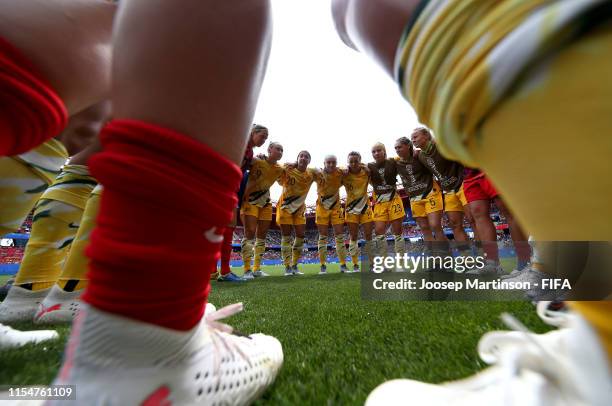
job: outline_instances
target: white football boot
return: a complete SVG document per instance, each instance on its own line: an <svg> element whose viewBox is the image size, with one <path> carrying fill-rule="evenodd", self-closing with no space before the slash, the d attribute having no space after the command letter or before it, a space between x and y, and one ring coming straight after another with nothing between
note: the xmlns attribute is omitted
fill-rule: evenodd
<svg viewBox="0 0 612 406"><path fill-rule="evenodd" d="M466 405L509 406L513 405L528 406L574 406L578 405L599 406L610 405L612 400L612 376L608 362L608 356L593 329L580 315L573 314L567 318L567 326L559 332L558 336L554 341L554 348L547 348L545 343L537 341L528 333L524 333L523 339L503 342L493 358L489 359L494 365L471 377L463 380L436 385L409 380L393 380L380 385L368 397L365 405ZM515 320L506 314L506 321L510 324L521 325Z"/></svg>
<svg viewBox="0 0 612 406"><path fill-rule="evenodd" d="M39 304L43 301L52 288L33 291L23 288L19 286L13 285L10 289L6 298L0 305L0 323L7 323L27 321L32 321L34 316L38 309Z"/></svg>
<svg viewBox="0 0 612 406"><path fill-rule="evenodd" d="M52 330L44 330L22 331L12 329L11 327L0 324L0 350L20 347L32 343L40 343L45 341L57 339L59 336L57 332Z"/></svg>
<svg viewBox="0 0 612 406"><path fill-rule="evenodd" d="M56 284L51 289L47 296L39 305L33 319L34 323L39 324L50 324L71 323L76 315L81 305L80 297L84 290L80 289L72 292L68 292L64 290Z"/></svg>
<svg viewBox="0 0 612 406"><path fill-rule="evenodd" d="M515 326L517 331L497 331L489 332L483 335L478 344L478 351L480 358L488 364L492 364L496 362L504 352L507 346L521 345L527 340L535 340L540 345L550 351L555 352L563 341L562 338L566 333L564 329L571 325L571 319L576 315L563 311L555 311L547 309L550 302L541 301L537 305L536 311L541 320L547 324L559 328L542 334L537 334L527 331L519 326Z"/></svg>
<svg viewBox="0 0 612 406"><path fill-rule="evenodd" d="M233 328L218 321L242 310L242 304L238 303L213 312L207 311L201 322L191 330L185 332L173 330L103 312L85 304L75 320L62 369L54 384L73 384L78 388L76 405L105 405L109 406L138 405L246 405L257 399L274 380L283 362L283 354L280 342L274 337L258 334L247 336L236 333Z"/></svg>

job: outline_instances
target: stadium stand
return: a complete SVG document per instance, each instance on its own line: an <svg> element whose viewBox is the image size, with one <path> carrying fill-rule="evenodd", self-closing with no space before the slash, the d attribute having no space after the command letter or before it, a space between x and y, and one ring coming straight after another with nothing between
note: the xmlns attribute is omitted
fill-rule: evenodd
<svg viewBox="0 0 612 406"><path fill-rule="evenodd" d="M32 214L30 213L17 233L2 237L3 244L0 248L0 274L12 274L16 273L23 256L28 237L32 227ZM305 250L303 258L303 262L318 262L317 246L318 240L318 233L315 223L315 205L307 206L307 214ZM277 225L273 222L266 239L266 251L263 257L264 264L277 264L281 259L280 250L281 234ZM493 203L491 209L491 217L498 231L498 239L501 248L505 249L508 253L514 255L513 246L506 221ZM409 210L403 225L403 236L412 243L407 246L409 252L417 254L423 251L423 246L419 230ZM232 266L241 266L242 262L240 254L240 244L244 235L243 225L239 222L234 232L232 244L233 250L230 261ZM328 260L332 262L337 261L334 244L329 243ZM452 239L452 234L447 219L443 216L443 226L448 237ZM464 225L470 235L471 231L469 223L465 221ZM333 241L333 231L330 226L330 241ZM345 235L345 241L349 241L348 229ZM363 235L360 230L359 239L363 241ZM406 200L405 207L410 207Z"/></svg>

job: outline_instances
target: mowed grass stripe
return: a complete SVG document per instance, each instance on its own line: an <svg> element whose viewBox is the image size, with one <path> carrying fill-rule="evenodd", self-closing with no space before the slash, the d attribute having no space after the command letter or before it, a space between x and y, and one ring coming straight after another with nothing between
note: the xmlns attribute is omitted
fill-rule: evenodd
<svg viewBox="0 0 612 406"><path fill-rule="evenodd" d="M537 317L533 305L521 302L373 302L361 300L359 274L338 274L338 265L332 263L328 268L330 275L318 276L318 265L303 265L304 276L273 276L239 284L213 282L210 301L219 307L238 302L246 304L243 312L225 321L241 331L249 333L260 332L276 336L283 344L285 356L284 365L274 386L266 392L258 404L361 404L373 388L388 379L407 378L436 382L464 377L484 367L476 355L476 345L481 335L493 329L505 329L498 316L503 312L509 312L535 331L542 332L548 329ZM61 362L61 355L69 328L59 327L62 338L59 342L0 352L0 384L49 384L54 377ZM283 267L264 267L272 275L282 275ZM23 329L42 328L29 323L14 326Z"/></svg>

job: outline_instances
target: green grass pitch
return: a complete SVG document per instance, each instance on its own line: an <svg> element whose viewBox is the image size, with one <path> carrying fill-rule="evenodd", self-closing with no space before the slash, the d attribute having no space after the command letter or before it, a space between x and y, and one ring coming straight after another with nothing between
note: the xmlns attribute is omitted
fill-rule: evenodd
<svg viewBox="0 0 612 406"><path fill-rule="evenodd" d="M387 379L408 378L437 382L464 377L485 367L476 354L476 344L483 333L495 329L505 329L499 318L502 312L509 312L534 331L543 332L548 329L538 318L532 305L524 302L386 302L362 301L360 295L360 279L358 274L339 274L338 265L328 265L329 275L318 276L318 265L303 265L306 275L285 277L281 266L264 268L273 276L241 284L213 283L210 301L218 307L241 301L245 304L244 312L225 321L243 332L263 332L277 337L284 346L285 361L277 380L258 403L279 405L294 404L362 404L370 391ZM0 351L0 384L50 384L59 367L64 345L69 333L69 327L58 327L62 339L52 344L32 345L16 350ZM29 322L12 326L21 329L42 328ZM513 269L508 261L504 269Z"/></svg>

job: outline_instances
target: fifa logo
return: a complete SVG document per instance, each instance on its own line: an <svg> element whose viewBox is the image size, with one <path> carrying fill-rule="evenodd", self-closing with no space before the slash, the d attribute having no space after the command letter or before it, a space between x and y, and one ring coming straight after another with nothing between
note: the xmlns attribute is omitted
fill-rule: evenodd
<svg viewBox="0 0 612 406"><path fill-rule="evenodd" d="M382 182L381 186L388 186L386 182L385 175L385 168L381 168L377 170L382 180Z"/></svg>

